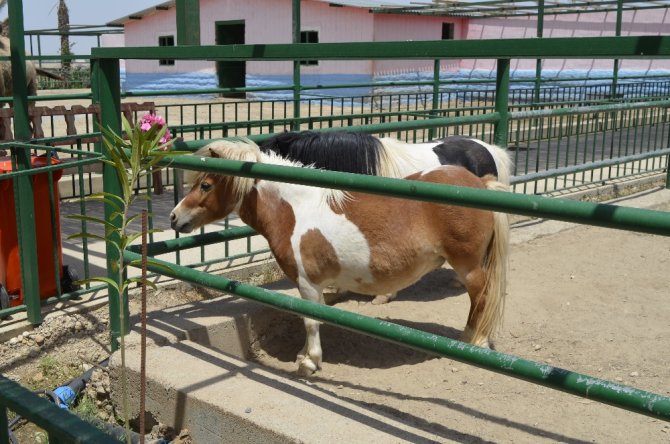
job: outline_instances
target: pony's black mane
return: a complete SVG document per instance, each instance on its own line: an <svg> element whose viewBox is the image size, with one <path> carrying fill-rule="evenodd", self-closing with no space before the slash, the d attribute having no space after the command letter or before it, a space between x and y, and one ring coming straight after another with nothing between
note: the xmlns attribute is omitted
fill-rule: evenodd
<svg viewBox="0 0 670 444"><path fill-rule="evenodd" d="M376 175L380 162L380 152L383 148L381 142L375 137L368 134L348 132L325 132L304 131L300 132L287 132L276 135L262 143L259 148L265 153L273 152L284 158L300 162L306 165L312 165L316 168L345 172L372 175Z"/></svg>

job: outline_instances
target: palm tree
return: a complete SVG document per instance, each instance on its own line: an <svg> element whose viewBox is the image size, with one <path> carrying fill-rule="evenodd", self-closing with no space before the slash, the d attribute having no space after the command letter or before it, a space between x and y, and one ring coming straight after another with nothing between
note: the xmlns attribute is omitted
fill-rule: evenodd
<svg viewBox="0 0 670 444"><path fill-rule="evenodd" d="M7 37L8 37L8 28L9 18L8 16L5 20L0 23L0 35ZM0 10L1 10L6 6L7 0L0 0Z"/></svg>
<svg viewBox="0 0 670 444"><path fill-rule="evenodd" d="M68 32L70 27L69 16L69 10L64 0L59 0L58 15L58 29L61 34L61 40L60 51L62 56L68 56L72 55ZM62 58L62 65L63 75L67 77L71 67L71 59ZM7 0L0 0L1 2Z"/></svg>

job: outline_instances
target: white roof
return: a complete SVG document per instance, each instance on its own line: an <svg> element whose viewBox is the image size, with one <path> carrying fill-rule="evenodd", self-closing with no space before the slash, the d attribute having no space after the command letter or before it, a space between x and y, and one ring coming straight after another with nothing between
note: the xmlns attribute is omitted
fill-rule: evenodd
<svg viewBox="0 0 670 444"><path fill-rule="evenodd" d="M353 7L364 8L404 7L410 7L416 4L414 2L403 0L382 0L378 1L368 0L348 0L340 1L318 0L313 0L326 3L330 3ZM174 7L176 3L176 0L172 0L168 1L162 2L153 6L117 19L107 23L108 26L116 26L123 25L124 23L134 19L138 19L156 12L162 10Z"/></svg>

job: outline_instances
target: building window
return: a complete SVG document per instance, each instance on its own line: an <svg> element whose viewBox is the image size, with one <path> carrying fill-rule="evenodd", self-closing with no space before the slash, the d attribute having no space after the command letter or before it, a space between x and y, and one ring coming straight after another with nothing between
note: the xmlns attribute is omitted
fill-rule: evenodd
<svg viewBox="0 0 670 444"><path fill-rule="evenodd" d="M442 26L442 40L453 40L454 38L454 24L452 23L443 23Z"/></svg>
<svg viewBox="0 0 670 444"><path fill-rule="evenodd" d="M300 43L318 43L319 41L318 35L318 31L301 31L300 36ZM318 65L318 60L304 60L300 61L300 65L308 65L313 66Z"/></svg>
<svg viewBox="0 0 670 444"><path fill-rule="evenodd" d="M160 47L167 46L175 46L174 35L168 36L159 36L158 43ZM175 65L175 59L159 59L159 66L171 66Z"/></svg>

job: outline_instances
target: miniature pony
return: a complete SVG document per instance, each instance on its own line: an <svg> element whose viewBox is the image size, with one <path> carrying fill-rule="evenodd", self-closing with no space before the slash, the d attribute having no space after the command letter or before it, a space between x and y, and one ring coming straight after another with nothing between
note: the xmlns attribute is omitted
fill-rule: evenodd
<svg viewBox="0 0 670 444"><path fill-rule="evenodd" d="M170 214L172 228L184 234L236 212L243 221L265 237L279 266L298 287L302 298L323 304L323 289L330 285L359 293L373 295L396 292L413 284L426 274L448 262L465 285L471 304L462 340L485 347L490 346L490 338L502 318L506 280L509 226L506 214L458 206L431 203L249 178L235 177L212 173L192 173L185 178L194 185ZM303 166L274 154L264 154L252 141L217 141L198 151L195 155L242 161L291 166ZM408 180L499 190L506 188L489 176L479 178L464 168L455 166L442 166L407 176ZM298 356L299 372L310 374L321 367L322 359L318 321L305 318L306 344Z"/></svg>

